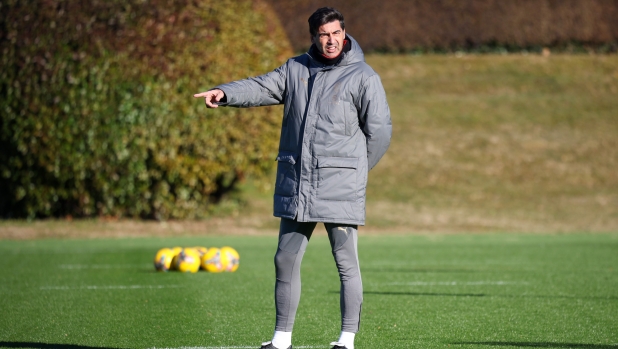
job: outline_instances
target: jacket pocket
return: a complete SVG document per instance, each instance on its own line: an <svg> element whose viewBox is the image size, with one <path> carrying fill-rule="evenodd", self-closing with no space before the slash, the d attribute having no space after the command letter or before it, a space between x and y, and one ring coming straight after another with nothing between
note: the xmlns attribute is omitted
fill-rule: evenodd
<svg viewBox="0 0 618 349"><path fill-rule="evenodd" d="M280 153L277 158L278 163L277 166L277 171L275 187L275 194L283 196L293 196L296 191L297 182L295 165L296 163L296 155L291 153Z"/></svg>
<svg viewBox="0 0 618 349"><path fill-rule="evenodd" d="M318 169L317 198L323 200L346 201L352 201L356 200L357 196L356 192L357 188L357 174L358 158L328 157L319 157L317 165Z"/></svg>

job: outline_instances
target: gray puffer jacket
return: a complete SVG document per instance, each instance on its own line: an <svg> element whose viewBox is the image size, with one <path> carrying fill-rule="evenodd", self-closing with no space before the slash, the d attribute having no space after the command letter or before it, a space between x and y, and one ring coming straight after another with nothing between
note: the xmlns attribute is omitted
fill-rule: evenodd
<svg viewBox="0 0 618 349"><path fill-rule="evenodd" d="M386 151L390 143L392 128L389 109L381 80L375 71L365 63L363 53L357 42L348 35L352 47L342 58L336 65L325 65L316 60L308 53L290 59L282 66L267 74L218 86L226 94L226 106L245 107L284 104L284 111L279 150L274 199L274 215L304 222L324 222L365 225L365 201L368 170L374 167Z"/></svg>

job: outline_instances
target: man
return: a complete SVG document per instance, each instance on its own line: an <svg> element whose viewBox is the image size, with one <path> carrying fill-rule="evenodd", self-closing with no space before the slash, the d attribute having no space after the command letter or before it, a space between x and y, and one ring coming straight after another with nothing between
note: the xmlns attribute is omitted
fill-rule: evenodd
<svg viewBox="0 0 618 349"><path fill-rule="evenodd" d="M364 61L364 55L357 42L346 34L343 14L332 8L320 8L309 17L309 23L312 45L307 53L290 59L282 66L267 74L218 86L211 90L193 96L205 98L205 105L210 108L221 106L245 107L284 104L284 111L279 150L274 199L274 215L281 218L278 249L275 255L276 280L275 287L276 319L275 333L271 341L262 344L262 349L292 349L291 336L295 317L300 298L300 265L307 244L317 223L323 222L328 234L341 282L340 298L342 330L339 340L331 343L333 349L354 349L354 335L359 328L363 291L357 253L357 226L365 224L365 198L368 170L375 166L388 148L392 130L390 114L384 90L379 77Z"/></svg>

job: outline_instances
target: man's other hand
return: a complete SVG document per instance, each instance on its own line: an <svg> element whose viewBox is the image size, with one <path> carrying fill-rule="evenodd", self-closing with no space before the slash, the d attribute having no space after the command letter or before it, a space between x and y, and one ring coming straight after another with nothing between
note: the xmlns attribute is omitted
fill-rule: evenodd
<svg viewBox="0 0 618 349"><path fill-rule="evenodd" d="M206 106L209 108L217 108L218 106L217 102L219 102L225 95L224 91L217 89L213 89L215 90L211 90L193 95L196 98L204 98Z"/></svg>

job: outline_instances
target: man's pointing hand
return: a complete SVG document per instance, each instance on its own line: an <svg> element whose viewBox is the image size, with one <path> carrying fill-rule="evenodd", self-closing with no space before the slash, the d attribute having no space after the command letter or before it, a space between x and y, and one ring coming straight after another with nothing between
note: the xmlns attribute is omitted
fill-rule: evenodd
<svg viewBox="0 0 618 349"><path fill-rule="evenodd" d="M218 106L217 102L219 102L225 95L224 91L217 89L213 89L215 90L211 90L193 95L196 98L204 98L206 106L209 108L217 108Z"/></svg>

